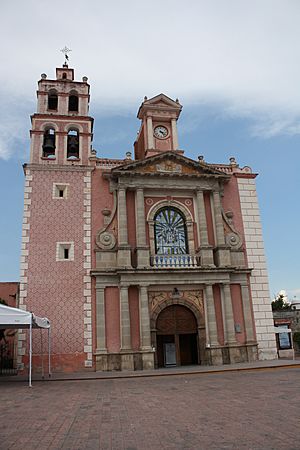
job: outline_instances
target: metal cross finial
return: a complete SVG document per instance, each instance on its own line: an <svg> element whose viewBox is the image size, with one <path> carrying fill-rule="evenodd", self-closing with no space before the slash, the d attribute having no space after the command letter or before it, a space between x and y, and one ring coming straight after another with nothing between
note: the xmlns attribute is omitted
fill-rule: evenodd
<svg viewBox="0 0 300 450"><path fill-rule="evenodd" d="M66 45L64 48L60 50L64 55L65 59L64 65L65 64L66 66L69 60L68 52L69 53L73 50L69 49Z"/></svg>

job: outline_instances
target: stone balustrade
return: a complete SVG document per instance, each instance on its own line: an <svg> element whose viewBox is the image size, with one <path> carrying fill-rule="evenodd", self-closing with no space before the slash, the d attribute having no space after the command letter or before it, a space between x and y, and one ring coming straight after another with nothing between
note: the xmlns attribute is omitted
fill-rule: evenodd
<svg viewBox="0 0 300 450"><path fill-rule="evenodd" d="M192 255L186 254L179 254L175 255L155 255L150 257L150 263L152 267L157 268L170 268L174 269L179 268L177 269L184 268L192 268L190 269L196 268L200 266L200 258Z"/></svg>

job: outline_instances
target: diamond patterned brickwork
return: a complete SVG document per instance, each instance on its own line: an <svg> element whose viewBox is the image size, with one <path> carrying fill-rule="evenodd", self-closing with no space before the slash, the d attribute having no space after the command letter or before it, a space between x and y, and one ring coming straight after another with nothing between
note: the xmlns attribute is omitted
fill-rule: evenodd
<svg viewBox="0 0 300 450"><path fill-rule="evenodd" d="M50 319L52 327L52 350L54 354L87 353L86 366L92 365L91 342L92 338L91 325L91 286L89 273L91 264L90 259L90 209L90 173L79 170L38 170L32 170L26 183L30 185L30 191L25 199L25 213L29 211L26 218L23 234L25 238L23 268L21 283L22 296L21 303L22 307L34 311L36 315L46 316ZM56 261L56 245L58 241L67 242L74 242L74 261ZM53 188L53 183L69 183L68 197L58 202L52 198ZM35 337L33 351L40 348L39 337Z"/></svg>

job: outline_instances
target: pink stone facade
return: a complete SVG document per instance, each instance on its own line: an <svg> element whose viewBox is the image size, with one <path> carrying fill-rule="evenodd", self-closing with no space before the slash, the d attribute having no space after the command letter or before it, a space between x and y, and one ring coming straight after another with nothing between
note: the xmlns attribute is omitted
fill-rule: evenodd
<svg viewBox="0 0 300 450"><path fill-rule="evenodd" d="M56 371L105 370L136 370L168 365L171 351L176 364L221 364L276 357L275 340L269 331L271 320L265 300L260 305L259 280L266 274L257 264L254 281L252 276L253 266L248 261L256 262L261 245L247 217L260 224L255 203L252 209L254 175L249 167L240 168L233 158L229 164L215 165L186 158L178 143L177 122L183 106L162 94L143 102L138 112L141 125L134 147L134 158L127 154L125 159L107 159L99 157L91 149L93 119L88 116L89 86L85 77L81 82L74 81L74 71L64 66L56 70L56 80L48 80L46 74L39 80L37 113L32 116L30 163L25 166L25 185L20 297L20 307L49 318L52 325L53 366ZM26 363L24 336L19 334L19 364ZM38 343L34 340L35 366L40 364ZM263 308L265 331L259 313Z"/></svg>

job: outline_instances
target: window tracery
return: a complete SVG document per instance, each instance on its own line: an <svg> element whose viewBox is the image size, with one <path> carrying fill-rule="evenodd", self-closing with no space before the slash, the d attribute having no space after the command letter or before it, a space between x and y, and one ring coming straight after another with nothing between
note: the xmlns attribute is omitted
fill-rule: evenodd
<svg viewBox="0 0 300 450"><path fill-rule="evenodd" d="M173 255L188 254L188 244L186 224L184 215L176 208L169 206L161 209L157 212L154 218L154 220L155 253L159 255Z"/></svg>

